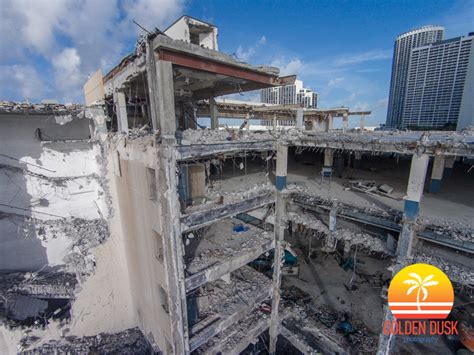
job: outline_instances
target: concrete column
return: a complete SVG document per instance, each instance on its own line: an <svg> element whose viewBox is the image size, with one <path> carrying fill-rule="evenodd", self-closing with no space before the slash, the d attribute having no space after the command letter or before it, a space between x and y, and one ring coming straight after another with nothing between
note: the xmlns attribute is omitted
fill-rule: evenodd
<svg viewBox="0 0 474 355"><path fill-rule="evenodd" d="M324 154L324 167L328 168L332 168L333 164L333 162L334 150L330 148L326 148Z"/></svg>
<svg viewBox="0 0 474 355"><path fill-rule="evenodd" d="M277 152L276 175L276 186L277 190L282 190L286 188L287 182L287 165L288 147L284 145L278 144L277 147Z"/></svg>
<svg viewBox="0 0 474 355"><path fill-rule="evenodd" d="M435 155L434 160L431 177L430 184L429 192L432 193L436 193L440 191L441 187L441 181L442 179L445 166L445 157L442 155Z"/></svg>
<svg viewBox="0 0 474 355"><path fill-rule="evenodd" d="M354 168L356 168L356 169L360 167L362 156L362 152L358 151L356 151L354 155Z"/></svg>
<svg viewBox="0 0 474 355"><path fill-rule="evenodd" d="M299 129L304 129L304 113L303 108L300 108L296 110L296 128Z"/></svg>
<svg viewBox="0 0 474 355"><path fill-rule="evenodd" d="M333 118L332 114L328 114L326 122L326 132L327 132L333 129Z"/></svg>
<svg viewBox="0 0 474 355"><path fill-rule="evenodd" d="M364 131L365 127L365 115L362 114L360 117L360 130L363 131Z"/></svg>
<svg viewBox="0 0 474 355"><path fill-rule="evenodd" d="M126 100L125 93L121 92L115 92L114 95L114 103L116 108L116 112L118 124L118 131L121 132L128 133L128 120L126 104Z"/></svg>
<svg viewBox="0 0 474 355"><path fill-rule="evenodd" d="M211 129L218 129L219 124L218 121L218 111L216 102L214 98L212 96L209 100L209 106L211 125Z"/></svg>
<svg viewBox="0 0 474 355"><path fill-rule="evenodd" d="M347 133L346 132L348 129L348 122L349 124L348 118L348 114L346 111L343 115L343 119L342 126L343 133Z"/></svg>
<svg viewBox="0 0 474 355"><path fill-rule="evenodd" d="M174 89L173 78L172 63L166 61L158 60L156 63L157 91L157 118L160 124L161 132L162 136L170 138L174 137L176 129L176 120L174 96Z"/></svg>
<svg viewBox="0 0 474 355"><path fill-rule="evenodd" d="M404 259L410 256L412 247L413 240L416 234L414 224L418 216L419 210L419 206L423 193L424 186L429 160L429 156L424 154L420 155L414 154L412 159L405 203L403 217L404 220L401 233L399 237L397 253L399 258Z"/></svg>
<svg viewBox="0 0 474 355"><path fill-rule="evenodd" d="M446 156L445 159L445 164L443 177L450 177L452 174L453 169L455 161L455 157L453 156Z"/></svg>
<svg viewBox="0 0 474 355"><path fill-rule="evenodd" d="M277 118L276 114L274 114L273 119L273 130L276 130L277 128Z"/></svg>
<svg viewBox="0 0 474 355"><path fill-rule="evenodd" d="M178 184L176 170L177 165L176 158L176 151L173 149L176 142L174 138L164 138L161 144L157 146L156 184L158 191L158 202L160 206L161 214L161 220L167 221L161 225L160 231L163 238L163 244L165 257L164 259L167 271L165 275L168 286L168 296L169 314L171 322L172 336L172 345L174 354L189 354L189 339L187 305L187 300L184 281L184 267L183 263L184 251L184 246L181 238L180 207L177 188Z"/></svg>
<svg viewBox="0 0 474 355"><path fill-rule="evenodd" d="M270 327L269 331L270 339L269 354L276 354L276 345L280 327L279 310L280 297L281 277L281 269L284 257L284 237L287 221L287 198L284 196L282 190L286 187L287 164L287 146L279 144L277 146L277 182L275 222L274 232L275 244L272 288L273 286L272 306L272 310L270 322ZM284 179L280 179L284 184L278 182L279 177Z"/></svg>

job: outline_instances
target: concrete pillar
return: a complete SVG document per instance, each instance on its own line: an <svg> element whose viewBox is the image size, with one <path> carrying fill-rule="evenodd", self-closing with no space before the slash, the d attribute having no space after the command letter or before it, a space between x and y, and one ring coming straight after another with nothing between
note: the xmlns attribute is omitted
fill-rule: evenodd
<svg viewBox="0 0 474 355"><path fill-rule="evenodd" d="M276 186L277 190L282 190L286 188L287 182L287 165L288 147L284 145L278 144L277 147L277 152L276 175Z"/></svg>
<svg viewBox="0 0 474 355"><path fill-rule="evenodd" d="M455 157L453 156L446 156L445 159L445 164L443 177L450 177L452 174L453 169L455 161Z"/></svg>
<svg viewBox="0 0 474 355"><path fill-rule="evenodd" d="M429 160L429 156L424 154L420 155L414 154L412 158L409 178L407 190L407 195L405 199L403 218L404 220L401 233L399 237L397 253L399 258L404 259L411 255L412 244L416 234L414 224L418 216L419 210L419 206L423 193L424 186Z"/></svg>
<svg viewBox="0 0 474 355"><path fill-rule="evenodd" d="M348 122L349 124L348 117L348 113L346 112L344 113L343 114L343 118L342 127L343 133L347 133L346 132L348 129Z"/></svg>
<svg viewBox="0 0 474 355"><path fill-rule="evenodd" d="M332 114L328 114L326 122L326 132L327 132L333 129L333 118Z"/></svg>
<svg viewBox="0 0 474 355"><path fill-rule="evenodd" d="M333 162L334 150L330 148L326 148L324 154L324 167L328 168L332 168L333 164Z"/></svg>
<svg viewBox="0 0 474 355"><path fill-rule="evenodd" d="M157 91L157 118L160 124L161 132L162 136L170 138L175 136L176 126L175 104L174 99L174 89L173 78L172 63L167 61L158 60L156 63Z"/></svg>
<svg viewBox="0 0 474 355"><path fill-rule="evenodd" d="M216 102L214 98L212 96L209 100L209 106L211 125L211 129L218 129L218 124L219 126L218 119L218 111Z"/></svg>
<svg viewBox="0 0 474 355"><path fill-rule="evenodd" d="M125 93L119 91L114 93L114 102L116 110L117 119L118 125L118 131L121 132L128 133L128 118L126 104L126 100Z"/></svg>
<svg viewBox="0 0 474 355"><path fill-rule="evenodd" d="M442 155L435 155L434 160L431 177L429 191L431 193L436 193L440 191L441 187L441 181L442 179L445 166L445 157Z"/></svg>
<svg viewBox="0 0 474 355"><path fill-rule="evenodd" d="M166 267L166 281L168 285L168 296L169 314L171 322L172 336L172 345L174 354L187 354L190 352L189 347L189 333L187 307L187 300L184 281L184 267L183 263L184 251L184 246L181 238L180 207L177 188L178 184L176 170L177 165L174 147L177 141L174 138L164 138L157 151L158 160L156 167L156 183L158 195L158 200L162 220L168 222L161 224L160 233L163 237L163 243Z"/></svg>
<svg viewBox="0 0 474 355"><path fill-rule="evenodd" d="M273 284L272 309L269 332L270 336L269 351L270 354L275 354L280 322L279 315L280 292L281 282L281 269L284 258L284 237L287 221L287 199L283 194L282 190L286 187L287 165L287 146L277 144L277 182L275 222L274 234L275 242L273 273ZM278 182L280 177L280 184Z"/></svg>
<svg viewBox="0 0 474 355"><path fill-rule="evenodd" d="M365 127L365 116L363 113L360 117L360 130L363 131L364 131Z"/></svg>
<svg viewBox="0 0 474 355"><path fill-rule="evenodd" d="M299 129L304 129L304 113L303 108L300 108L296 110L296 128Z"/></svg>
<svg viewBox="0 0 474 355"><path fill-rule="evenodd" d="M277 117L275 113L273 116L273 130L276 130L277 128Z"/></svg>
<svg viewBox="0 0 474 355"><path fill-rule="evenodd" d="M354 168L356 168L356 169L360 167L362 156L362 152L358 151L356 151L354 155Z"/></svg>

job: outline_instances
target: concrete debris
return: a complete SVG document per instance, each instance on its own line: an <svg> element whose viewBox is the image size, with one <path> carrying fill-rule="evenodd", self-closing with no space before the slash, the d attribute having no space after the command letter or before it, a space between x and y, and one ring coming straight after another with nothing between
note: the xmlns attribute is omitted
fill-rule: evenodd
<svg viewBox="0 0 474 355"><path fill-rule="evenodd" d="M370 252L374 252L378 253L387 254L386 244L382 240L363 232L359 232L344 228L337 228L333 235L336 240L344 242L345 249L349 250L351 247L356 245ZM328 235L329 231L328 227L321 221L309 213L301 212L288 212L288 219L294 223L303 225L318 232Z"/></svg>
<svg viewBox="0 0 474 355"><path fill-rule="evenodd" d="M192 275L211 266L223 261L229 260L236 255L250 251L273 240L273 233L262 231L252 226L246 231L238 233L232 230L232 225L238 220L224 220L219 223L201 229L192 233L199 236L189 242L192 249L196 243L198 245L196 251L186 256L186 260L190 259L187 264L186 272Z"/></svg>
<svg viewBox="0 0 474 355"><path fill-rule="evenodd" d="M374 195L378 195L398 200L402 199L396 197L391 194L394 189L388 185L385 184L377 185L375 181L354 180L356 181L351 181L346 185L352 190L369 194Z"/></svg>
<svg viewBox="0 0 474 355"><path fill-rule="evenodd" d="M182 132L182 138L181 143L182 145L203 144L209 144L235 142L255 142L280 140L289 141L300 140L303 136L302 131L294 129L282 130L275 130L253 131L225 128L227 129L215 130L206 129L200 130L193 130L189 129Z"/></svg>
<svg viewBox="0 0 474 355"><path fill-rule="evenodd" d="M336 312L326 307L320 307L315 305L304 291L299 290L296 294L301 294L295 298L295 293L293 288L283 290L282 297L283 308L282 313L283 321L282 326L291 331L296 338L302 343L315 350L319 349L324 352L333 352L337 349L344 353L350 349L350 353L356 354L361 353L366 354L375 353L377 348L377 335L371 334L365 326L356 320L350 320L352 327L352 331L348 333L343 333L338 330L338 321L345 319L349 315Z"/></svg>
<svg viewBox="0 0 474 355"><path fill-rule="evenodd" d="M440 257L426 254L421 252L415 254L413 259L413 263L425 263L430 264L437 267L447 274L451 281L465 285L469 285L474 288L474 271L472 268L468 269L462 266L458 266L452 262Z"/></svg>
<svg viewBox="0 0 474 355"><path fill-rule="evenodd" d="M60 104L56 103L36 104L25 102L16 102L2 101L0 104L0 112L16 113L29 114L55 114L64 113L77 114L85 109L84 105L74 104Z"/></svg>
<svg viewBox="0 0 474 355"><path fill-rule="evenodd" d="M223 317L230 316L240 311L243 307L251 305L262 295L268 294L271 286L271 280L262 274L247 266L245 266L231 273L230 280L230 284L220 280L204 285L202 291L206 298L208 306L203 309L205 317L216 315Z"/></svg>
<svg viewBox="0 0 474 355"><path fill-rule="evenodd" d="M37 339L26 337L22 339L21 344L23 348L22 354L29 355L64 354L132 354L140 355L143 354L153 354L152 350L149 344L141 332L138 328L133 328L115 334L101 333L95 336L89 336L80 338L74 337L69 337L59 340L53 340L38 347L28 350L25 349Z"/></svg>
<svg viewBox="0 0 474 355"><path fill-rule="evenodd" d="M18 273L0 274L0 290L3 294L10 293L16 293L45 299L50 298L73 298L77 284L77 280L75 274L61 272L57 271L57 272Z"/></svg>
<svg viewBox="0 0 474 355"><path fill-rule="evenodd" d="M215 188L209 188L205 198L202 204L197 205L186 208L185 213L187 214L195 212L200 212L209 210L214 208L218 205L227 205L232 204L249 199L256 196L274 192L274 187L271 183L267 182L259 185L255 185L242 191L234 192L227 193Z"/></svg>

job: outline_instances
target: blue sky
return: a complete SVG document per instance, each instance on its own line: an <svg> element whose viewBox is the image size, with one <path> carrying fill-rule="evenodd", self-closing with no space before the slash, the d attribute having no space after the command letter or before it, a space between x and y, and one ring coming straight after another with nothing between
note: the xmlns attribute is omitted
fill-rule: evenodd
<svg viewBox="0 0 474 355"><path fill-rule="evenodd" d="M445 27L445 38L463 35L474 30L474 1L465 0L457 1L364 1L202 1L156 0L0 0L2 20L0 26L0 100L33 101L50 98L65 102L83 102L82 86L88 75L98 68L106 72L134 47L137 31L132 19L146 26L164 28L183 13L215 23L219 28L219 45L221 50L253 64L275 65L281 68L283 74L297 74L306 86L319 92L319 107L347 106L355 110L366 109L374 111L366 124L375 125L385 122L394 38L400 33L427 24L441 25ZM256 99L256 94L248 94L244 99Z"/></svg>

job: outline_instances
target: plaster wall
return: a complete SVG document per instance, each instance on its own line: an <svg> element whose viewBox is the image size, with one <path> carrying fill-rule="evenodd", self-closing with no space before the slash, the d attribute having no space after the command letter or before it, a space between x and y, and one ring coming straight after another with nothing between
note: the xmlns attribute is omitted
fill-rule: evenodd
<svg viewBox="0 0 474 355"><path fill-rule="evenodd" d="M145 166L149 164L139 160L133 160L119 159L119 168L116 172L115 180L117 197L120 210L122 228L125 241L126 256L130 278L130 286L133 302L134 316L139 327L151 342L156 342L161 349L169 348L171 336L171 331L168 309L166 274L164 259L165 255L163 241L161 233L159 205L157 201L155 169Z"/></svg>

